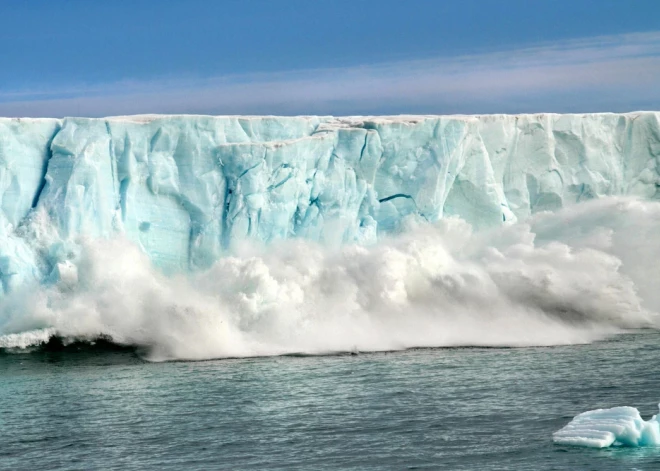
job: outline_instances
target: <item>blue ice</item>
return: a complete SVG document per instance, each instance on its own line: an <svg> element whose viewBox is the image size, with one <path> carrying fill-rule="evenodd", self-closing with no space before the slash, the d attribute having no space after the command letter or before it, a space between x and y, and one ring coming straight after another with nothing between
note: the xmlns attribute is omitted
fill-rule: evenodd
<svg viewBox="0 0 660 471"><path fill-rule="evenodd" d="M352 117L270 117L138 116L96 119L0 119L0 295L29 283L58 279L62 267L76 264L80 237L125 237L139 246L162 271L170 273L202 270L246 240L264 244L281 239L306 238L332 247L345 243L373 244L384 234L398 232L409 219L433 222L448 216L460 216L477 229L506 224L540 211L551 210L605 195L634 195L649 199L658 198L660 147L660 114L650 112L629 114Z"/></svg>
<svg viewBox="0 0 660 471"><path fill-rule="evenodd" d="M632 407L616 407L609 409L601 409L585 412L578 415L566 426L553 434L554 442L558 444L598 448L603 448L613 446L639 447L660 445L660 424L656 415L647 421L643 420L638 410Z"/></svg>

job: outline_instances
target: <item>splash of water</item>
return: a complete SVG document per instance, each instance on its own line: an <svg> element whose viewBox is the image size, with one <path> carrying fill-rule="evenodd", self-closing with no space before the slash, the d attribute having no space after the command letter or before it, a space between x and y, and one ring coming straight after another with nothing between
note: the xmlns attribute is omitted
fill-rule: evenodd
<svg viewBox="0 0 660 471"><path fill-rule="evenodd" d="M654 286L659 278L660 239L654 236L660 229L660 203L611 198L578 205L553 213L538 214L529 220L487 232L475 232L460 219L446 219L434 225L418 226L370 247L350 246L332 250L298 239L266 247L242 247L201 274L167 277L156 271L140 249L123 239L83 241L80 257L56 286L25 288L0 302L0 347L24 347L45 341L51 335L80 340L106 336L118 343L146 346L151 360L198 359L239 356L390 350L427 346L527 346L587 343L627 329L659 326L660 296Z"/></svg>

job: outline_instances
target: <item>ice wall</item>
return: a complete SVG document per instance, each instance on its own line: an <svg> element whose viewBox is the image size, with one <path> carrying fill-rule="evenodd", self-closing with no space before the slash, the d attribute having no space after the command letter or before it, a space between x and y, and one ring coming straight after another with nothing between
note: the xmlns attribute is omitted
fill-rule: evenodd
<svg viewBox="0 0 660 471"><path fill-rule="evenodd" d="M477 227L490 227L604 195L634 195L649 199L659 198L660 112L624 114L367 117L255 117L143 116L100 119L0 119L0 278L4 293L34 280L41 282L61 278L76 257L79 237L109 237L118 233L137 243L162 270L173 272L205 268L237 244L247 240L265 242L298 236L334 246L345 242L374 243L381 234L396 231L406 217L432 221L455 214Z"/></svg>

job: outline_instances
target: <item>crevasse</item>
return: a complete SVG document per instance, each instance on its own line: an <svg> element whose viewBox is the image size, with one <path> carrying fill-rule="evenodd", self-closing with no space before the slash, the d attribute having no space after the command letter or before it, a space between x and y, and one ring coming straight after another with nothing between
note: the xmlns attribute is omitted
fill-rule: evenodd
<svg viewBox="0 0 660 471"><path fill-rule="evenodd" d="M121 233L134 242L166 273L185 272L207 267L243 241L267 242L300 236L332 247L342 243L374 244L382 234L398 231L403 221L411 217L433 222L447 216L459 216L478 228L490 227L604 195L632 195L648 199L659 199L660 113L641 112L628 114L353 117L260 117L142 116L107 118L25 119L0 118L0 279L4 293L29 283L61 279L77 255L80 237L109 237Z"/></svg>

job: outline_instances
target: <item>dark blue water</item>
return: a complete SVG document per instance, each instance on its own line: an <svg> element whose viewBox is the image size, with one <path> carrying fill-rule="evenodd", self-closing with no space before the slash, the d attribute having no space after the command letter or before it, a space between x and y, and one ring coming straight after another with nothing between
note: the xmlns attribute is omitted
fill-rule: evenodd
<svg viewBox="0 0 660 471"><path fill-rule="evenodd" d="M590 345L518 349L429 349L390 353L316 357L286 357L149 364L133 350L99 346L78 346L21 353L0 353L0 468L10 470L129 469L180 470L225 469L229 470L416 469L493 470L660 469L660 449L586 449L553 445L552 434L578 413L589 409L626 405L638 406L645 417L657 412L660 395L660 333L637 333Z"/></svg>

